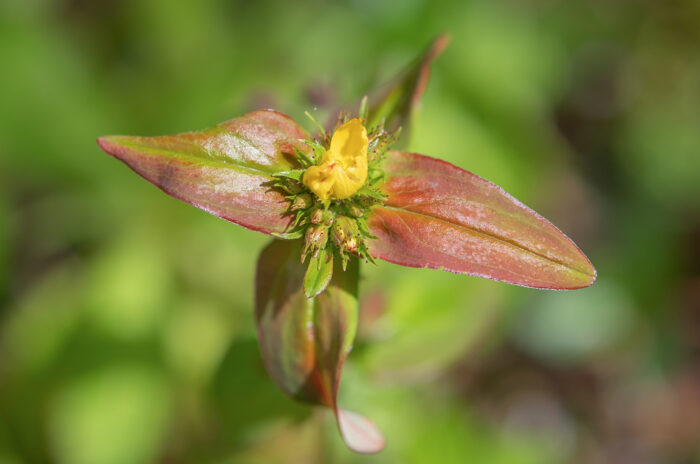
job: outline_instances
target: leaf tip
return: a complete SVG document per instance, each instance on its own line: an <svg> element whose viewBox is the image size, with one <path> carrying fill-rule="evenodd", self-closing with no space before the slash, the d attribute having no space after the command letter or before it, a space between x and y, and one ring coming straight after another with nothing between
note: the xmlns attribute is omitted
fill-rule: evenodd
<svg viewBox="0 0 700 464"><path fill-rule="evenodd" d="M573 290L587 288L594 284L597 279L597 271L588 258L580 251L581 260L576 267L570 267L566 278L560 281L558 285L547 286L542 288L558 290Z"/></svg>
<svg viewBox="0 0 700 464"><path fill-rule="evenodd" d="M576 258L570 266L572 280L569 285L562 285L561 289L568 290L585 288L594 284L597 279L597 271L591 261L575 243L569 239L571 245L576 253Z"/></svg>
<svg viewBox="0 0 700 464"><path fill-rule="evenodd" d="M96 141L98 146L104 151L108 153L110 153L114 148L114 141L113 143L114 136L101 136L96 139Z"/></svg>
<svg viewBox="0 0 700 464"><path fill-rule="evenodd" d="M312 299L319 295L321 291L304 283L303 288L305 297L308 299Z"/></svg>
<svg viewBox="0 0 700 464"><path fill-rule="evenodd" d="M581 288L589 287L597 281L598 274L596 269L588 258L584 254L585 262L586 260L584 273L587 277L587 279L583 281Z"/></svg>
<svg viewBox="0 0 700 464"><path fill-rule="evenodd" d="M123 142L124 136L108 135L110 136L101 136L96 139L97 145L106 153L110 155L115 157L119 157L124 151L125 147Z"/></svg>
<svg viewBox="0 0 700 464"><path fill-rule="evenodd" d="M447 47L451 42L452 39L450 33L443 33L435 38L431 46L431 50L435 57L439 56Z"/></svg>
<svg viewBox="0 0 700 464"><path fill-rule="evenodd" d="M363 454L370 454L377 453L383 450L385 446L385 440L382 434L377 427L372 421L360 414L350 411L338 409L336 414L339 429L343 439L346 444L352 451Z"/></svg>

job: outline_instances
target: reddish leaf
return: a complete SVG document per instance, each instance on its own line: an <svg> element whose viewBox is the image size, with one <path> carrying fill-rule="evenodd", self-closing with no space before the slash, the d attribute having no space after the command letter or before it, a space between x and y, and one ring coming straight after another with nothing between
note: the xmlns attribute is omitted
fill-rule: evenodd
<svg viewBox="0 0 700 464"><path fill-rule="evenodd" d="M381 433L375 425L366 417L354 412L340 409L337 409L336 415L340 432L343 439L349 448L356 452L365 454L376 453L382 450L385 446L385 442Z"/></svg>
<svg viewBox="0 0 700 464"><path fill-rule="evenodd" d="M256 297L255 310L259 341L262 354L268 373L283 391L295 399L325 406L334 410L342 436L349 447L358 452L368 453L380 451L383 446L381 435L371 421L355 413L340 410L337 405L337 396L343 362L352 347L357 325L357 288L359 268L356 258L350 261L346 273L342 271L337 259L332 279L326 290L315 298L307 299L301 286L306 268L300 262L300 241L274 241L261 252L256 273Z"/></svg>
<svg viewBox="0 0 700 464"><path fill-rule="evenodd" d="M369 243L372 255L391 262L412 267L426 267L479 276L534 288L571 289L586 287L594 282L597 274L591 263L570 239L545 219L492 183L446 162L421 155L395 151L389 151L385 166L387 178L383 188L388 196L386 204L373 210L370 219L370 230L379 238Z"/></svg>
<svg viewBox="0 0 700 464"><path fill-rule="evenodd" d="M100 137L97 142L104 151L119 159L140 175L170 195L224 219L264 233L283 232L291 220L285 214L288 204L282 195L265 184L270 181L272 173L297 167L293 147L306 152L309 148L297 139L310 137L300 126L287 116L274 111L256 111L202 131L155 137L121 136Z"/></svg>
<svg viewBox="0 0 700 464"><path fill-rule="evenodd" d="M402 141L406 139L413 115L428 84L432 62L442 53L449 43L449 38L445 35L441 35L433 41L427 49L422 53L401 73L386 86L370 96L369 101L368 127L375 127L383 117L388 128L393 130L401 126L403 127Z"/></svg>

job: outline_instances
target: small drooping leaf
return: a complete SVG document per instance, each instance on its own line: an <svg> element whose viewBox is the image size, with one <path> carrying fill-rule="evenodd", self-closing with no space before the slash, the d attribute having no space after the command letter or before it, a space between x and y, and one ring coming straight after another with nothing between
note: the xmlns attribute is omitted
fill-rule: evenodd
<svg viewBox="0 0 700 464"><path fill-rule="evenodd" d="M281 193L270 187L272 175L283 171L296 175L294 169L298 168L297 153L308 153L310 148L299 139L308 139L308 134L294 121L281 113L266 110L253 112L202 131L155 137L117 136L99 137L98 144L105 152L119 159L140 175L170 195L224 219L267 234L285 232L293 218L286 214L288 202Z"/></svg>
<svg viewBox="0 0 700 464"><path fill-rule="evenodd" d="M315 298L307 298L302 287L305 271L298 258L301 246L300 241L273 241L261 252L256 273L256 289L255 312L261 353L268 373L281 389L294 399L331 408L336 415L340 432L347 445L356 452L369 453L380 451L385 443L380 433L371 421L358 414L338 409L337 396L343 364L352 346L357 326L357 292L359 267L356 259L351 260L345 273L336 260L332 278L327 288Z"/></svg>
<svg viewBox="0 0 700 464"><path fill-rule="evenodd" d="M315 297L325 290L329 283L333 274L333 252L327 248L320 250L317 256L310 259L305 275L303 284L305 296L309 298Z"/></svg>
<svg viewBox="0 0 700 464"><path fill-rule="evenodd" d="M384 437L374 423L364 416L360 414L350 411L338 409L336 415L339 428L342 438L349 448L356 452L366 454L376 453L382 450L385 445Z"/></svg>
<svg viewBox="0 0 700 464"><path fill-rule="evenodd" d="M370 230L378 238L369 242L369 248L372 255L390 262L412 267L425 267L478 276L529 287L555 289L573 289L589 286L595 281L596 273L590 262L571 240L548 221L494 184L446 162L421 155L390 150L387 155L385 168L387 176L383 189L388 197L386 203L373 209L369 220Z"/></svg>

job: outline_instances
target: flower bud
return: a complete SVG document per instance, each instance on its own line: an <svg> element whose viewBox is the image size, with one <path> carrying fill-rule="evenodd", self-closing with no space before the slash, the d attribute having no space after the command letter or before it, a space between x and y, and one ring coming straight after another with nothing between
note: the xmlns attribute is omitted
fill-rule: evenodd
<svg viewBox="0 0 700 464"><path fill-rule="evenodd" d="M290 193L296 195L300 193L304 190L300 184L296 182L289 182L287 185L287 189L288 189Z"/></svg>
<svg viewBox="0 0 700 464"><path fill-rule="evenodd" d="M356 253L358 248L357 240L355 236L349 236L351 237L347 237L344 243L344 246L346 250L352 253Z"/></svg>
<svg viewBox="0 0 700 464"><path fill-rule="evenodd" d="M338 216L333 225L331 233L333 241L339 250L343 250L352 248L357 249L357 237L359 233L355 220L345 216Z"/></svg>
<svg viewBox="0 0 700 464"><path fill-rule="evenodd" d="M313 211L313 212L310 219L311 223L317 225L322 223L323 215L323 210L321 209L317 209Z"/></svg>
<svg viewBox="0 0 700 464"><path fill-rule="evenodd" d="M350 204L347 208L350 214L355 217L358 218L362 217L364 214L364 210L360 207L354 204Z"/></svg>
<svg viewBox="0 0 700 464"><path fill-rule="evenodd" d="M326 246L328 239L328 228L323 226L312 225L307 228L305 240L304 254L310 250L315 257L319 250Z"/></svg>
<svg viewBox="0 0 700 464"><path fill-rule="evenodd" d="M310 219L312 224L322 224L326 226L330 226L333 222L334 215L330 210L326 210L321 208L314 210Z"/></svg>
<svg viewBox="0 0 700 464"><path fill-rule="evenodd" d="M331 237L334 243L338 249L342 249L344 241L345 241L346 235L345 229L340 225L341 223L340 221L336 221L332 228Z"/></svg>
<svg viewBox="0 0 700 464"><path fill-rule="evenodd" d="M291 210L294 211L306 209L313 205L313 200L310 194L304 193L296 196L291 206Z"/></svg>

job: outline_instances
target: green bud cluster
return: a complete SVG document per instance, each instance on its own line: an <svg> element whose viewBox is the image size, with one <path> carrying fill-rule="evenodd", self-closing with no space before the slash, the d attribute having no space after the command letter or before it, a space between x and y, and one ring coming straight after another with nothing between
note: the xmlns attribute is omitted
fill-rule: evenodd
<svg viewBox="0 0 700 464"><path fill-rule="evenodd" d="M298 200L303 194L299 194L291 202L289 211L296 216L290 232L283 234L276 234L279 238L288 239L304 239L301 258L303 263L308 257L317 258L322 250L335 254L342 260L343 269L345 269L348 261L352 255L359 256L370 262L375 263L367 248L366 239L375 238L369 231L366 217L369 210L377 202L359 202L355 199L347 199L342 201L325 204L317 199L308 207L299 209L298 205L306 200Z"/></svg>
<svg viewBox="0 0 700 464"><path fill-rule="evenodd" d="M383 204L386 198L379 187L385 178L381 163L388 147L397 140L399 131L391 133L385 130L383 122L368 132L368 177L366 182L352 197L341 200L334 199L322 200L310 191L302 182L303 174L309 166L316 165L330 145L331 135L309 115L319 129L319 138L312 140L303 140L311 149L305 153L299 150L295 150L299 165L298 169L275 173L271 187L284 193L289 202L288 214L294 218L288 230L284 234L274 234L281 239L304 239L301 257L302 263L309 257L316 261L321 256L338 256L342 261L342 268L346 268L348 261L353 255L375 263L367 248L367 239L377 238L370 233L367 221L369 211L375 206ZM338 127L350 119L348 115L341 114L338 119ZM360 116L366 121L366 110L362 109Z"/></svg>

